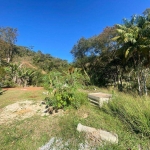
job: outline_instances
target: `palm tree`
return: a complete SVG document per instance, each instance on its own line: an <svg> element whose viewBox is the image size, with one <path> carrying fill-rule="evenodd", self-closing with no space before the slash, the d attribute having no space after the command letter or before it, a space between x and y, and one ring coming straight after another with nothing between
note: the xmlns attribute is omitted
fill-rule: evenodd
<svg viewBox="0 0 150 150"><path fill-rule="evenodd" d="M10 75L14 83L17 84L18 76L18 72L21 66L19 62L19 64L14 64L12 63L8 66L10 66Z"/></svg>
<svg viewBox="0 0 150 150"><path fill-rule="evenodd" d="M35 71L31 69L27 68L23 67L25 68L21 68L18 73L19 77L20 84L24 85L22 86L25 87L26 87L31 78L33 78L33 77L35 73Z"/></svg>
<svg viewBox="0 0 150 150"><path fill-rule="evenodd" d="M141 96L142 92L142 88L141 84L143 83L143 89L146 94L147 94L146 81L146 76L148 68L147 65L148 64L150 63L150 48L149 50L150 44L150 34L146 34L149 33L150 33L150 22L143 16L132 16L132 18L130 21L126 20L124 20L124 25L116 25L118 35L112 39L120 44L120 48L118 50L118 55L123 54L124 56L124 60L126 63L130 60L132 59L133 61L134 68L137 74L138 88L139 93Z"/></svg>

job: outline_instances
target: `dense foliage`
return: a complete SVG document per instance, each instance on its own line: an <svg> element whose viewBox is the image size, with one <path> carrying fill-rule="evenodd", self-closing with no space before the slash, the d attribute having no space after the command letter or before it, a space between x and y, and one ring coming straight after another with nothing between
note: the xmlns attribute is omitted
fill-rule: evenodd
<svg viewBox="0 0 150 150"><path fill-rule="evenodd" d="M29 62L33 65L37 67L37 68L42 70L46 72L48 72L54 70L62 70L64 68L68 67L68 62L65 60L64 60L57 58L53 57L49 54L43 54L40 50L36 52L32 50L32 47L26 47L20 46L16 46L14 52L13 60L12 61L14 62L20 59L21 60Z"/></svg>
<svg viewBox="0 0 150 150"><path fill-rule="evenodd" d="M124 90L125 89L129 90L133 89L134 91L137 90L140 95L147 94L147 87L148 83L147 83L149 75L150 55L150 48L149 50L150 44L150 9L146 9L142 15L135 15L131 17L131 20L124 19L124 24L117 24L112 27L106 27L100 35L92 37L87 39L81 38L73 48L71 51L74 57L74 62L75 66L83 68L89 76L92 83L97 85L108 86L112 85L116 87L120 90Z"/></svg>
<svg viewBox="0 0 150 150"><path fill-rule="evenodd" d="M0 27L0 62L2 58L4 59L9 63L11 61L14 49L14 45L17 39L17 34L18 36L17 31L17 29L15 28L6 27L4 28L5 27Z"/></svg>
<svg viewBox="0 0 150 150"><path fill-rule="evenodd" d="M4 28L5 27L1 28L0 29L0 83L2 87L26 86L31 86L29 85L38 86L43 86L43 79L45 75L46 74L50 71L59 70L59 71L66 70L68 69L69 65L67 61L52 57L50 54L44 54L40 51L36 52L31 49L34 47L15 46L15 42L17 39L17 29L12 28L8 27Z"/></svg>

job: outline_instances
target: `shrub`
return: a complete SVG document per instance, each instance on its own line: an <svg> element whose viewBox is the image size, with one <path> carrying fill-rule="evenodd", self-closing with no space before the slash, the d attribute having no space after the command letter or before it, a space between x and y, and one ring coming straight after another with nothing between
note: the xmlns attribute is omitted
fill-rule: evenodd
<svg viewBox="0 0 150 150"><path fill-rule="evenodd" d="M52 106L56 109L65 108L69 106L71 106L77 109L81 106L81 105L86 104L87 97L86 94L79 92L70 90L70 88L66 88L64 89L60 89L57 91L56 92L50 99L50 97L46 97L45 99L46 103L48 106Z"/></svg>
<svg viewBox="0 0 150 150"><path fill-rule="evenodd" d="M48 90L51 95L51 97L49 100L45 100L47 101L47 104L52 105L55 109L64 108L69 106L73 106L75 108L79 108L85 101L82 99L84 98L86 99L85 95L81 93L78 92L78 88L79 88L83 87L85 82L88 82L84 76L79 72L76 71L76 72L72 74L56 72L52 72L47 76L45 76L44 81L44 87ZM81 79L84 78L84 80Z"/></svg>

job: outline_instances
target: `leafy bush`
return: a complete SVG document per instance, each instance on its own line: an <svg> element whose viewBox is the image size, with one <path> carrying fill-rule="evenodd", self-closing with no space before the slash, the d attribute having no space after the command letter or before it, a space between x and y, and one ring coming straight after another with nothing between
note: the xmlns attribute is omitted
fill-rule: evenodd
<svg viewBox="0 0 150 150"><path fill-rule="evenodd" d="M51 95L51 98L46 100L47 102L47 104L52 105L55 109L64 108L69 106L73 106L75 108L79 108L85 101L82 99L84 98L86 99L85 95L83 96L84 95L79 92L78 93L78 88L79 88L83 87L85 82L87 82L89 81L85 79L87 78L79 72L75 71L76 72L72 74L56 72L52 72L47 76L45 76L44 81L44 87L48 90Z"/></svg>
<svg viewBox="0 0 150 150"><path fill-rule="evenodd" d="M30 81L30 85L39 86L43 86L43 79L44 75L41 73L41 70L36 70L35 72L34 70L34 75L31 77L29 81Z"/></svg>
<svg viewBox="0 0 150 150"><path fill-rule="evenodd" d="M16 86L14 82L13 81L9 79L4 79L6 80L1 83L3 83L3 87L8 87L6 88L15 87Z"/></svg>
<svg viewBox="0 0 150 150"><path fill-rule="evenodd" d="M3 67L1 65L0 68L0 92L3 85L4 79L6 73Z"/></svg>

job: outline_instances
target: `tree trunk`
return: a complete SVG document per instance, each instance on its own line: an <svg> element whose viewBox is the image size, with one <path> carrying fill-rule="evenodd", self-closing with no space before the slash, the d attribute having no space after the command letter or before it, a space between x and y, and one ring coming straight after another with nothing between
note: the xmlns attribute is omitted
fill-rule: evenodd
<svg viewBox="0 0 150 150"><path fill-rule="evenodd" d="M122 73L120 76L120 91L124 90L123 89L122 80Z"/></svg>
<svg viewBox="0 0 150 150"><path fill-rule="evenodd" d="M10 63L10 57L7 57L7 63Z"/></svg>
<svg viewBox="0 0 150 150"><path fill-rule="evenodd" d="M143 87L144 85L143 89L144 87L144 92L147 97L147 85L146 87L147 76L148 72L147 74L147 69L143 71Z"/></svg>
<svg viewBox="0 0 150 150"><path fill-rule="evenodd" d="M7 58L7 63L10 63L11 57L12 59L13 48L13 44L10 44L8 49Z"/></svg>
<svg viewBox="0 0 150 150"><path fill-rule="evenodd" d="M16 74L13 78L13 81L16 85L17 81L17 77Z"/></svg>
<svg viewBox="0 0 150 150"><path fill-rule="evenodd" d="M24 83L24 87L27 87L27 80L25 80Z"/></svg>
<svg viewBox="0 0 150 150"><path fill-rule="evenodd" d="M138 90L140 97L142 95L141 86L141 84L140 73L139 71L137 76L138 84Z"/></svg>

